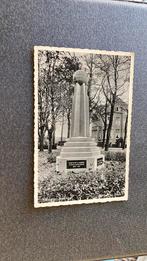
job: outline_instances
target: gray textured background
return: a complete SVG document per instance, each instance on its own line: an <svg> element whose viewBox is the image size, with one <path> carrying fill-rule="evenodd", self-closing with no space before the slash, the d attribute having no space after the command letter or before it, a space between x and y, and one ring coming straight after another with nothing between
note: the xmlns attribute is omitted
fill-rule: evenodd
<svg viewBox="0 0 147 261"><path fill-rule="evenodd" d="M1 85L0 92L0 173L1 198L0 203L1 232L0 261L68 261L131 255L147 253L147 133L147 6L128 3L97 1L70 1L62 0L53 1L31 0L17 1L1 0L1 19L0 26L1 30L0 45L0 81ZM134 51L136 55L135 60L135 68L133 104L133 116L131 142L130 173L129 202L121 202L52 208L33 209L33 202L33 49L33 45L43 45L101 49L109 50Z"/></svg>

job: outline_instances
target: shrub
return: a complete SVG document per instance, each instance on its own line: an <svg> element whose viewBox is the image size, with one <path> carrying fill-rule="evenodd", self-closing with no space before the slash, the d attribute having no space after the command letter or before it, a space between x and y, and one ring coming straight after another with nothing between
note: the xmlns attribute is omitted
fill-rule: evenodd
<svg viewBox="0 0 147 261"><path fill-rule="evenodd" d="M116 152L110 151L106 152L105 153L105 160L110 161L116 161L125 162L126 160L126 153L123 151Z"/></svg>
<svg viewBox="0 0 147 261"><path fill-rule="evenodd" d="M55 153L50 153L47 158L48 162L51 163L55 163L56 161L56 157Z"/></svg>
<svg viewBox="0 0 147 261"><path fill-rule="evenodd" d="M48 177L39 183L39 202L63 201L72 200L80 200L98 198L105 198L125 196L124 195L125 176L124 174L125 164L120 162L114 162L109 162L105 163L105 169L93 172L88 172L74 173L72 170L65 175L59 174L55 172L52 177Z"/></svg>

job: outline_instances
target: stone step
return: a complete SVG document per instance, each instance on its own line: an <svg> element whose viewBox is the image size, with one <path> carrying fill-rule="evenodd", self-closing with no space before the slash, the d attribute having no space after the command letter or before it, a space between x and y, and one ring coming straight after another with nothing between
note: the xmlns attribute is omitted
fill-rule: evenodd
<svg viewBox="0 0 147 261"><path fill-rule="evenodd" d="M95 156L95 157L100 155L100 152L98 151L93 153L91 152L61 152L60 157L63 158L71 158L75 157L76 158L87 157L91 157Z"/></svg>
<svg viewBox="0 0 147 261"><path fill-rule="evenodd" d="M64 144L64 147L80 147L78 148L83 147L97 147L97 146L96 142L68 142Z"/></svg>
<svg viewBox="0 0 147 261"><path fill-rule="evenodd" d="M90 137L73 137L69 139L68 138L67 142L74 142L72 141L77 142L89 142L87 141L91 142L95 142L95 139Z"/></svg>
<svg viewBox="0 0 147 261"><path fill-rule="evenodd" d="M80 152L78 153L83 152L100 152L100 148L96 147L97 146L92 146L86 147L82 146L84 147L64 147L62 148L62 152Z"/></svg>

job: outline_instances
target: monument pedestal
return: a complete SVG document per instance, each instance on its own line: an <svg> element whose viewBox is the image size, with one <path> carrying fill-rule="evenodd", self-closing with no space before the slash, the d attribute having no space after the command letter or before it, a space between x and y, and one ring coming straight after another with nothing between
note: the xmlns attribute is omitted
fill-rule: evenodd
<svg viewBox="0 0 147 261"><path fill-rule="evenodd" d="M87 171L95 170L102 167L103 165L104 159L104 155L101 154L99 147L98 148L94 139L89 137L72 137L65 143L61 150L60 154L57 158L56 166L56 170L60 172L69 171L80 172L78 171L89 170Z"/></svg>
<svg viewBox="0 0 147 261"><path fill-rule="evenodd" d="M71 170L77 172L85 170L92 171L103 166L104 158L96 144L95 140L90 137L89 128L89 105L88 86L87 88L88 80L87 75L85 71L78 70L74 73L73 78L75 84L74 88L74 92L72 102L72 106L71 129L71 138L66 142L61 150L60 154L57 158L56 165L56 170L60 172Z"/></svg>

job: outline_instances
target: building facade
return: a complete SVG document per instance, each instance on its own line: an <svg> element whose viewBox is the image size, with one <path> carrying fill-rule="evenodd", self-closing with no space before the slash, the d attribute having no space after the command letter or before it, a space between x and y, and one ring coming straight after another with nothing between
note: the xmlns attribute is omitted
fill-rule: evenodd
<svg viewBox="0 0 147 261"><path fill-rule="evenodd" d="M118 140L124 140L125 132L125 126L127 118L128 109L128 105L123 101L119 98L120 99L117 99L114 110L113 121L111 132L110 141L110 147L112 144L112 146L116 144ZM92 137L99 143L101 143L103 140L104 124L101 117L99 115L98 120L92 122ZM107 118L107 125L108 125L110 117L110 109L108 109Z"/></svg>

